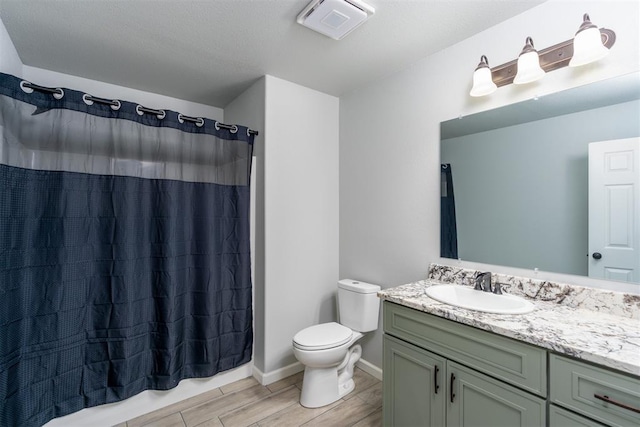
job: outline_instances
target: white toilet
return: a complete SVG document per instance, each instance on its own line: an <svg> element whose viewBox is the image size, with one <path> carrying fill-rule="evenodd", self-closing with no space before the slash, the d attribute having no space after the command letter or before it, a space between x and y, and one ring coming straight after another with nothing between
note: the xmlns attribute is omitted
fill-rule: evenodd
<svg viewBox="0 0 640 427"><path fill-rule="evenodd" d="M352 345L366 333L378 329L379 299L376 293L380 290L380 286L348 279L338 281L338 307L340 323L333 322L320 324L303 329L293 337L293 347L294 355L305 367L300 403L304 407L315 408L327 405L339 399L354 389L353 372L355 363L360 359L362 349L360 345Z"/></svg>

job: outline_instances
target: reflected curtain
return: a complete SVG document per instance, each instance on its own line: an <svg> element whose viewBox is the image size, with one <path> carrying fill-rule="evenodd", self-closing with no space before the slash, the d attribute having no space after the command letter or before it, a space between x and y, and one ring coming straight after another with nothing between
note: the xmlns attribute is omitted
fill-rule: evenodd
<svg viewBox="0 0 640 427"><path fill-rule="evenodd" d="M249 186L253 140L247 128L222 129L214 120L187 121L175 111L147 115L134 103L119 101L111 105L96 103L79 91L64 89L56 96L26 87L15 77L0 73L0 426L39 426L53 418L89 407L122 400L145 390L165 390L175 387L181 379L207 377L250 361L253 338L249 238Z"/></svg>
<svg viewBox="0 0 640 427"><path fill-rule="evenodd" d="M454 192L453 186L452 171L450 164L441 164L441 229L441 257L458 259L457 235L455 205Z"/></svg>

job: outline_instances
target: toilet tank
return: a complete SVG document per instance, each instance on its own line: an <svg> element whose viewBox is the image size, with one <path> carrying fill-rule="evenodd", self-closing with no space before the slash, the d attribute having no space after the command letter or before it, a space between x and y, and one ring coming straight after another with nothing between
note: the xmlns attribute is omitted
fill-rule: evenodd
<svg viewBox="0 0 640 427"><path fill-rule="evenodd" d="M380 286L349 279L343 279L338 282L338 298L339 320L341 324L359 332L368 332L378 329L378 321L380 300L376 293L381 290Z"/></svg>

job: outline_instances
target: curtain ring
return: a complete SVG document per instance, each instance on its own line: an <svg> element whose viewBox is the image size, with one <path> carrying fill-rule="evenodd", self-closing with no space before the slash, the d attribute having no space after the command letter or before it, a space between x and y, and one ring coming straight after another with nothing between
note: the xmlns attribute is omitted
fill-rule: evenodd
<svg viewBox="0 0 640 427"><path fill-rule="evenodd" d="M55 88L57 89L55 90L60 92L53 92L53 97L58 100L62 99L64 97L64 93L63 89L59 88Z"/></svg>
<svg viewBox="0 0 640 427"><path fill-rule="evenodd" d="M46 93L52 94L55 99L59 100L64 97L64 93L63 89L59 88L51 89L53 88L48 88L36 85L33 84L25 80L22 80L19 85L24 92L29 94L33 93L35 89L41 90ZM26 86L28 85L33 86L33 87Z"/></svg>
<svg viewBox="0 0 640 427"><path fill-rule="evenodd" d="M82 97L83 100L86 105L90 106L94 104L94 101L91 99L89 99L93 97L90 95L85 93Z"/></svg>
<svg viewBox="0 0 640 427"><path fill-rule="evenodd" d="M196 122L195 123L197 127L201 127L204 126L205 122L206 121L202 118L198 118Z"/></svg>
<svg viewBox="0 0 640 427"><path fill-rule="evenodd" d="M449 167L448 166L447 164L443 164L441 165L443 170L444 168L445 170Z"/></svg>
<svg viewBox="0 0 640 427"><path fill-rule="evenodd" d="M248 128L247 127L246 132L247 136L249 137L251 136L250 129Z"/></svg>
<svg viewBox="0 0 640 427"><path fill-rule="evenodd" d="M232 134L234 134L238 132L238 128L237 125L233 125L230 131L231 131Z"/></svg>
<svg viewBox="0 0 640 427"><path fill-rule="evenodd" d="M219 123L220 122L216 121L215 120L214 127L217 130L215 131L220 131L220 128Z"/></svg>
<svg viewBox="0 0 640 427"><path fill-rule="evenodd" d="M110 105L111 108L115 111L119 110L120 109L122 104L121 103L119 100L114 100L113 102L117 104L115 105Z"/></svg>
<svg viewBox="0 0 640 427"><path fill-rule="evenodd" d="M183 115L180 113L178 113L178 118L177 116L179 123L184 124L184 122Z"/></svg>
<svg viewBox="0 0 640 427"><path fill-rule="evenodd" d="M24 92L30 94L34 92L34 89L28 87L24 85L27 84L31 84L31 83L24 80L20 82L20 87L23 91Z"/></svg>
<svg viewBox="0 0 640 427"><path fill-rule="evenodd" d="M147 109L141 105L137 104L135 109L137 114L141 116L142 116L146 113L153 114L160 120L164 119L166 117L166 113L165 110L159 110ZM143 111L146 110L148 111Z"/></svg>

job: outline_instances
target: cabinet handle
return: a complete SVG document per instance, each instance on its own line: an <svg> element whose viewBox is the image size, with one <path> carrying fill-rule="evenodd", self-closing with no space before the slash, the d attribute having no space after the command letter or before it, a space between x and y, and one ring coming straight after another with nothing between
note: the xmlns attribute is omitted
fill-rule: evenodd
<svg viewBox="0 0 640 427"><path fill-rule="evenodd" d="M437 365L436 365L434 369L434 394L437 394L439 389L438 378L439 369Z"/></svg>
<svg viewBox="0 0 640 427"><path fill-rule="evenodd" d="M456 378L454 374L452 372L450 379L450 402L453 403L454 401L455 396L454 389L454 382Z"/></svg>
<svg viewBox="0 0 640 427"><path fill-rule="evenodd" d="M600 400L604 401L631 411L638 413L640 413L640 409L616 401L610 398L606 395L604 395L594 394L594 397Z"/></svg>

